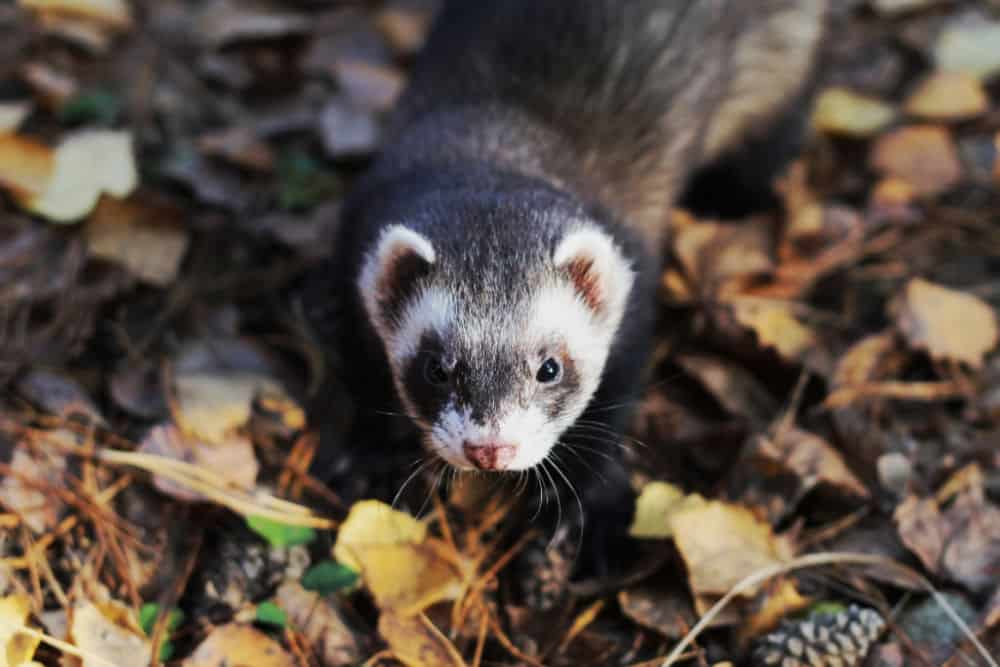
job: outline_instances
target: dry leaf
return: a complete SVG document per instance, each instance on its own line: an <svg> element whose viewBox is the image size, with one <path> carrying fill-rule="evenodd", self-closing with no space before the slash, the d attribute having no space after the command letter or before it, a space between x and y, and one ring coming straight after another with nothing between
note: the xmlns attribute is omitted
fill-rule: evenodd
<svg viewBox="0 0 1000 667"><path fill-rule="evenodd" d="M153 427L143 439L138 451L194 464L207 471L214 472L222 481L244 490L248 490L254 487L259 469L253 446L250 440L237 434L231 434L221 442L205 442L181 432L172 422ZM202 501L204 497L168 479L154 475L153 481L158 490L177 499L193 502Z"/></svg>
<svg viewBox="0 0 1000 667"><path fill-rule="evenodd" d="M763 385L748 371L742 367L723 359L709 356L684 354L676 356L675 361L689 375L697 380L728 413L746 418L752 422L766 423L770 421L779 408L778 403Z"/></svg>
<svg viewBox="0 0 1000 667"><path fill-rule="evenodd" d="M636 502L635 516L628 532L632 537L650 539L672 537L670 518L672 514L706 502L700 494L685 494L680 488L666 482L652 481L644 486Z"/></svg>
<svg viewBox="0 0 1000 667"><path fill-rule="evenodd" d="M755 332L760 346L774 349L784 359L795 362L801 361L816 347L816 337L812 330L800 322L793 313L792 303L754 299L738 299L731 302L735 319L743 326Z"/></svg>
<svg viewBox="0 0 1000 667"><path fill-rule="evenodd" d="M325 599L317 593L306 591L297 581L285 581L276 593L276 602L287 613L290 624L309 641L314 652L324 667L344 667L360 663L363 658L357 639L342 619L340 614L332 601Z"/></svg>
<svg viewBox="0 0 1000 667"><path fill-rule="evenodd" d="M0 667L22 667L31 660L39 643L37 638L18 632L17 628L25 626L31 609L31 598L24 594L15 594L0 598Z"/></svg>
<svg viewBox="0 0 1000 667"><path fill-rule="evenodd" d="M822 92L816 101L812 117L812 124L818 131L857 137L869 137L888 126L895 119L896 111L892 106L880 100L853 92L844 88L830 88Z"/></svg>
<svg viewBox="0 0 1000 667"><path fill-rule="evenodd" d="M131 610L114 601L99 606L84 600L73 607L70 624L70 635L74 644L87 654L98 657L119 667L148 667L152 657L152 648L149 638L142 633L132 615ZM83 658L82 667L105 667L105 663Z"/></svg>
<svg viewBox="0 0 1000 667"><path fill-rule="evenodd" d="M1000 22L989 22L975 17L975 20L961 21L944 29L939 35L934 48L934 59L940 70L964 72L985 80L1000 72Z"/></svg>
<svg viewBox="0 0 1000 667"><path fill-rule="evenodd" d="M0 134L10 133L16 131L24 121L31 113L33 106L31 101L17 101L15 102L0 102Z"/></svg>
<svg viewBox="0 0 1000 667"><path fill-rule="evenodd" d="M746 624L740 630L741 636L745 638L753 637L777 626L781 620L805 608L811 603L810 599L802 596L796 587L794 582L788 579L780 579L767 583L768 589L762 594L760 607L754 610Z"/></svg>
<svg viewBox="0 0 1000 667"><path fill-rule="evenodd" d="M253 372L242 371L186 372L179 369L174 375L173 382L176 410L173 418L184 432L211 443L224 443L234 431L246 424L252 413L252 405L256 396L263 394L285 394L283 387L272 378Z"/></svg>
<svg viewBox="0 0 1000 667"><path fill-rule="evenodd" d="M179 267L188 247L189 239L187 230L181 222L179 211L171 207L156 205L144 199L131 198L126 201L103 197L84 227L84 234L90 255L118 263L126 267L133 276L157 287L168 287L176 278Z"/></svg>
<svg viewBox="0 0 1000 667"><path fill-rule="evenodd" d="M888 175L900 178L911 185L919 195L935 195L951 189L962 177L962 167L955 144L949 132L943 127L928 125L921 125L901 128L881 136L874 145L869 160L871 167Z"/></svg>
<svg viewBox="0 0 1000 667"><path fill-rule="evenodd" d="M365 545L353 544L350 552L356 556L361 565L361 575L366 587L382 610L390 609L399 616L412 616L438 602L458 599L464 588L465 578L447 556L449 547L440 540L430 538L419 544L407 543Z"/></svg>
<svg viewBox="0 0 1000 667"><path fill-rule="evenodd" d="M866 500L870 495L868 489L854 474L846 464L840 452L818 435L793 427L779 430L781 437L777 438L760 435L755 438L752 447L755 454L769 458L773 463L794 473L801 481L803 495L820 483L829 484L843 493Z"/></svg>
<svg viewBox="0 0 1000 667"><path fill-rule="evenodd" d="M185 667L296 667L299 663L278 643L267 635L251 626L234 623L230 623L213 629L188 658L181 664Z"/></svg>
<svg viewBox="0 0 1000 667"><path fill-rule="evenodd" d="M10 134L0 134L0 184L20 195L38 194L44 191L51 179L55 169L55 161L53 153L49 147L29 139Z"/></svg>
<svg viewBox="0 0 1000 667"><path fill-rule="evenodd" d="M65 459L54 451L47 449L43 451L30 451L21 445L15 449L9 465L13 474L5 476L0 482L0 500L9 509L17 512L32 531L37 534L41 534L56 526L64 509L64 503L46 488L46 484L61 489L65 484L63 477L66 465Z"/></svg>
<svg viewBox="0 0 1000 667"><path fill-rule="evenodd" d="M750 223L738 226L691 220L691 223L676 223L673 238L674 251L689 278L698 293L716 295L738 292L743 285L770 273L774 268L767 225ZM683 212L676 212L675 218L691 217Z"/></svg>
<svg viewBox="0 0 1000 667"><path fill-rule="evenodd" d="M396 615L390 611L383 611L379 618L378 631L388 644L395 657L409 667L465 667L465 662L452 643L423 615L405 617Z"/></svg>
<svg viewBox="0 0 1000 667"><path fill-rule="evenodd" d="M910 346L926 351L934 359L964 363L976 368L980 367L986 354L997 345L999 335L996 314L989 305L977 297L967 293L943 287L917 277L909 282L897 310L896 325Z"/></svg>
<svg viewBox="0 0 1000 667"><path fill-rule="evenodd" d="M128 196L138 184L138 174L134 159L131 134L127 132L96 130L85 130L69 136L61 142L54 152L54 167L51 178L39 194L18 198L29 210L55 222L74 222L90 213L104 193L120 198Z"/></svg>
<svg viewBox="0 0 1000 667"><path fill-rule="evenodd" d="M234 0L215 0L206 6L200 14L196 23L201 38L208 47L217 49L232 43L241 41L275 39L308 33L312 27L311 20L301 13L279 10L280 3L272 8L262 4L245 3Z"/></svg>
<svg viewBox="0 0 1000 667"><path fill-rule="evenodd" d="M642 586L620 591L617 597L623 613L638 624L654 630L669 639L680 639L697 621L688 595L680 590L661 590L644 582Z"/></svg>
<svg viewBox="0 0 1000 667"><path fill-rule="evenodd" d="M880 333L868 336L853 344L838 361L832 376L831 383L834 388L856 386L883 378L890 372L898 368L902 361L896 336L890 331L884 331Z"/></svg>
<svg viewBox="0 0 1000 667"><path fill-rule="evenodd" d="M251 170L263 172L269 172L274 168L275 156L268 143L259 138L256 131L252 127L240 126L235 126L227 129L203 135L198 139L198 147L205 154L223 159L235 165Z"/></svg>
<svg viewBox="0 0 1000 667"><path fill-rule="evenodd" d="M406 513L394 509L381 501L373 500L363 500L354 504L339 530L333 554L339 562L358 571L363 567L354 554L356 548L374 547L397 544L418 544L423 542L426 536L427 526Z"/></svg>
<svg viewBox="0 0 1000 667"><path fill-rule="evenodd" d="M794 555L787 541L774 535L770 526L758 519L746 508L718 501L712 501L671 515L670 520L676 545L687 567L690 588L696 596L711 595L723 595L744 578L762 569L781 564ZM755 590L748 590L743 595L754 596Z"/></svg>
<svg viewBox="0 0 1000 667"><path fill-rule="evenodd" d="M882 14L892 15L927 8L937 4L941 4L943 0L871 0L871 4L875 10Z"/></svg>
<svg viewBox="0 0 1000 667"><path fill-rule="evenodd" d="M123 29L129 28L132 22L131 9L125 0L19 0L20 5L38 11L60 13L92 20L107 26Z"/></svg>
<svg viewBox="0 0 1000 667"><path fill-rule="evenodd" d="M979 79L963 72L939 72L928 77L907 98L904 108L908 114L930 120L952 121L963 120L983 114L989 109L989 99Z"/></svg>

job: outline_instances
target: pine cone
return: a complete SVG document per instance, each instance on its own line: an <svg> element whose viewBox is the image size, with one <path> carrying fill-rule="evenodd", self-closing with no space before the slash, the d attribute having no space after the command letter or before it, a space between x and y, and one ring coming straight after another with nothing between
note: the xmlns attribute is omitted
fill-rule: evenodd
<svg viewBox="0 0 1000 667"><path fill-rule="evenodd" d="M780 629L765 636L759 641L754 653L753 664L757 667L856 667L862 663L874 641L878 638L885 626L885 621L877 611L852 604L846 609L835 614L826 612L814 613L804 620L784 622Z"/></svg>

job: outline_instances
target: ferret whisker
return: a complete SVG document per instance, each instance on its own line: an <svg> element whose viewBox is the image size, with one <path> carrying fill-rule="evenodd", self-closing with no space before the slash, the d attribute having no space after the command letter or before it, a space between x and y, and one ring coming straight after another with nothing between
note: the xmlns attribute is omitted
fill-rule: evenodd
<svg viewBox="0 0 1000 667"><path fill-rule="evenodd" d="M542 485L540 473L538 471L537 467L533 467L530 471L538 484L538 504L535 512L531 519L532 524L541 514L545 497L544 490Z"/></svg>
<svg viewBox="0 0 1000 667"><path fill-rule="evenodd" d="M553 467L557 474L564 480L575 499L578 508L580 523L575 550L575 553L578 557L582 546L586 518L581 497L569 477L557 464L560 460L558 456L554 454ZM554 540L558 533L554 533L552 539ZM550 549L553 542L550 541Z"/></svg>
<svg viewBox="0 0 1000 667"><path fill-rule="evenodd" d="M397 504L410 482L429 466L436 462L434 458L428 457L424 457L422 461L418 459L419 466L407 477L395 495L390 505L393 509L397 509Z"/></svg>
<svg viewBox="0 0 1000 667"><path fill-rule="evenodd" d="M576 457L594 476L601 480L603 484L607 485L607 478L594 468L578 450L577 452L575 447L561 441L556 443L558 447L561 446ZM614 463L614 459L606 454L598 450L584 447L578 447L580 449L604 456L608 460ZM552 456L557 457L556 453L553 450Z"/></svg>
<svg viewBox="0 0 1000 667"><path fill-rule="evenodd" d="M419 519L423 518L432 497L437 493L441 482L448 468L448 464L442 461L436 473L434 482L425 496L425 498L415 516Z"/></svg>
<svg viewBox="0 0 1000 667"><path fill-rule="evenodd" d="M560 496L555 478L549 470L547 465L552 462L547 459L542 459L540 466L542 471L548 479L551 486L557 509L557 518L556 527L547 549L552 547L552 543L562 524L563 513Z"/></svg>

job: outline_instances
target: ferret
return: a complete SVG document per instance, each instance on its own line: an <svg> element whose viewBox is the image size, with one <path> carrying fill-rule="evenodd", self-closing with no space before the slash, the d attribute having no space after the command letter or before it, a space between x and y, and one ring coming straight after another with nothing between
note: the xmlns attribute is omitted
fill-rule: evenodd
<svg viewBox="0 0 1000 667"><path fill-rule="evenodd" d="M429 453L457 469L499 472L539 470L554 484L579 488L591 541L625 533L635 505L617 446L642 385L656 321L666 217L694 174L754 144L765 146L762 162L771 163L766 139L807 89L822 31L826 0L452 0L441 9L390 125L385 145L344 205L332 272L344 278L340 341L343 378L373 429L395 412L407 415ZM363 448L394 447L369 434L361 438Z"/></svg>

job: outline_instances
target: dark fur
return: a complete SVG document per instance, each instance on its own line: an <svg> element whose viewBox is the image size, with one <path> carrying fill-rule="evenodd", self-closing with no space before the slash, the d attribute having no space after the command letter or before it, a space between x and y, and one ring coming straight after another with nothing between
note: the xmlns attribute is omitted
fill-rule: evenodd
<svg viewBox="0 0 1000 667"><path fill-rule="evenodd" d="M354 287L364 255L386 224L401 222L428 237L443 260L441 280L474 294L500 295L502 284L513 301L533 286L524 276L553 250L570 220L585 218L603 227L631 257L638 276L600 387L583 418L604 423L614 434L623 432L631 403L638 395L651 344L661 257L659 223L691 174L713 156L706 153L704 140L740 69L732 59L742 35L794 0L585 0L505 0L496 2L456 1L447 3L417 64L410 87L395 116L385 150L347 202L332 272L345 279L328 298L341 298L339 349L345 362L339 370L359 408L356 426L367 454L389 461L396 445L391 437L378 435L391 420L379 415L378 410L398 411L382 346L366 319ZM583 491L591 544L623 536L634 507L617 446L598 444L580 430L579 442L602 451L579 462L567 457L571 477ZM483 361L482 374L510 372ZM761 109L760 117L776 118L777 110Z"/></svg>

